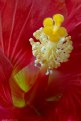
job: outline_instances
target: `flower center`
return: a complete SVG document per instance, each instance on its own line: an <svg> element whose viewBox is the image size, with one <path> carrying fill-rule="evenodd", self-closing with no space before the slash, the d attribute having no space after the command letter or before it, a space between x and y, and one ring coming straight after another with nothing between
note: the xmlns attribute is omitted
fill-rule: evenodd
<svg viewBox="0 0 81 121"><path fill-rule="evenodd" d="M46 75L47 74L49 74L54 68L58 68L61 64L62 63L68 61L69 56L70 58L70 53L72 52L73 48L71 38L72 37L68 35L66 28L62 27L61 28L62 23L64 20L64 19L63 15L59 14L55 14L53 17L53 20L52 18L48 18L44 19L43 23L43 27L40 28L40 29L33 33L33 36L40 42L36 42L35 43L33 38L30 38L30 43L32 46L32 52L35 57L36 57L35 63L36 67L38 65L41 67L45 67L47 71Z"/></svg>

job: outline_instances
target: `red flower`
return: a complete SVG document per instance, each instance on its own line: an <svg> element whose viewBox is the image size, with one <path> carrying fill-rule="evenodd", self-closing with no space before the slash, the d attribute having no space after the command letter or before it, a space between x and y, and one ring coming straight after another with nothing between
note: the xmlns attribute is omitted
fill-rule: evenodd
<svg viewBox="0 0 81 121"><path fill-rule="evenodd" d="M24 0L0 0L0 120L27 121L80 121L81 119L81 66L80 68L81 62L81 30L80 32L81 26L81 16L80 12L81 6L81 1L79 0ZM64 15L65 19L63 26L67 28L69 35L71 35L74 49L68 62L62 64L59 68L54 71L52 75L45 75L44 70L40 71L40 69L36 67L34 67L34 58L32 54L30 42L29 44L29 38L32 37L33 32L40 28L42 25L43 19L47 17L51 17L52 15L57 13L61 13L60 14Z"/></svg>

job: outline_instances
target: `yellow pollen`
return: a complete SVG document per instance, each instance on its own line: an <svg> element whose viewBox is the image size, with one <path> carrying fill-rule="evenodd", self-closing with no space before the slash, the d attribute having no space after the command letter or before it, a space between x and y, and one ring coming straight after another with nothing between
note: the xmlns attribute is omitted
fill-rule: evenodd
<svg viewBox="0 0 81 121"><path fill-rule="evenodd" d="M61 26L63 21L64 21L64 19L63 15L59 14L55 14L53 17L53 20L52 18L48 18L44 19L43 23L43 27L40 28L40 29L33 33L33 36L40 42L34 42L34 39L31 38L30 41L31 46L32 44L32 52L33 54L36 58L35 63L35 67L36 65L39 66L40 64L40 67L45 67L47 70L47 75L49 71L55 69L53 68L58 68L61 64L62 63L68 61L69 56L70 58L70 53L72 52L73 48L71 38L72 37L68 35L66 28Z"/></svg>

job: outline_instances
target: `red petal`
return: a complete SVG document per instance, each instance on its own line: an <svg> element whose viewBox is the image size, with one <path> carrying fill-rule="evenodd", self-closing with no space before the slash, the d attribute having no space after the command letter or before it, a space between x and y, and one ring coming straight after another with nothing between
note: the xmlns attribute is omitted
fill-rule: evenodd
<svg viewBox="0 0 81 121"><path fill-rule="evenodd" d="M46 115L50 113L47 113L46 109L50 109L50 105L46 102L45 97L47 96L54 95L61 91L64 94L56 110L57 112L55 113L56 121L77 120L77 115L78 115L76 111L78 110L80 109L78 105L81 105L80 102L80 86L81 86L79 82L77 83L78 78L80 78L81 67L80 66L81 59L80 54L81 56L80 48L80 44L79 39L81 39L80 32L81 24L80 19L81 21L80 8L81 10L81 5L80 0L78 0L77 5L75 1L76 0L72 0L74 3L72 7L72 2L70 5L70 1L65 0L66 1L57 0L5 0L1 0L0 3L0 32L1 30L0 37L0 49L1 47L3 52L4 53L0 52L0 64L1 62L0 71L1 80L0 83L0 104L6 107L11 106L12 106L11 96L10 95L9 78L11 74L12 70L12 66L11 63L13 64L14 68L18 69L17 70L22 68L30 63L32 56L31 51L31 47L28 40L32 35L33 32L41 26L42 26L42 22L45 17L51 16L55 13L62 13L65 17L67 21L66 21L64 25L68 28L69 33L72 35L72 39L74 43L74 50L72 55L70 61L62 65L58 70L60 72L64 75L60 78L61 82L60 83L58 78L57 81L58 83L54 83L54 80L48 85L48 77L47 77L43 75L39 74L37 79L30 91L26 94L26 101L29 101L29 109L27 105L26 109L19 109L18 111L14 112L16 115L16 117L23 120L38 121L42 120L43 121L51 121L53 117L51 119L52 114L51 114L46 117L42 117L42 119L36 115L32 114L34 113L34 111L42 112L42 113L46 112ZM71 117L67 112L65 113L61 110L65 111L70 110L70 106L73 112ZM67 2L67 9L66 6L65 1ZM71 14L70 15L70 10L72 10ZM44 109L45 107L49 107L49 108ZM27 115L26 117L26 114L30 114L29 116ZM55 84L55 88L54 89L54 84ZM48 91L47 92L47 87L48 87ZM4 114L7 114L6 111ZM74 75L74 79L72 78ZM72 99L76 99L75 101ZM56 104L55 101L54 104ZM30 116L33 115L35 116L31 116L33 117ZM67 13L68 10L68 15ZM21 116L19 115L22 114ZM20 116L21 118L18 117Z"/></svg>
<svg viewBox="0 0 81 121"><path fill-rule="evenodd" d="M67 11L67 16L66 20L65 25L67 28L69 32L70 32L78 26L81 25L81 16L80 12L81 8L81 1L79 0L77 0L77 3L76 0L71 0L67 1L69 0L65 0ZM77 35L76 34L76 36L77 36Z"/></svg>
<svg viewBox="0 0 81 121"><path fill-rule="evenodd" d="M9 86L9 80L12 70L12 66L10 62L4 55L0 50L0 105L2 105L9 108L12 104L11 103L10 89Z"/></svg>

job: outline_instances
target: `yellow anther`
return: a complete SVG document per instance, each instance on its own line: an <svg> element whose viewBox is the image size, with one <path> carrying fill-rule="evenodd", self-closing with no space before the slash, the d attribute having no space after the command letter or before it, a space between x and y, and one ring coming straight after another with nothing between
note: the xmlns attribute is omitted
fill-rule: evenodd
<svg viewBox="0 0 81 121"><path fill-rule="evenodd" d="M43 25L44 27L53 26L53 22L52 18L46 18L45 20L44 18Z"/></svg>
<svg viewBox="0 0 81 121"><path fill-rule="evenodd" d="M48 38L52 41L50 42L58 42L60 38L57 33L54 37L54 35L52 35Z"/></svg>
<svg viewBox="0 0 81 121"><path fill-rule="evenodd" d="M67 31L64 27L60 27L60 28L57 32L60 37L66 37L68 35Z"/></svg>
<svg viewBox="0 0 81 121"><path fill-rule="evenodd" d="M55 25L57 26L61 26L61 25L64 20L64 19L63 15L59 14L55 14L53 17L54 22L55 20Z"/></svg>
<svg viewBox="0 0 81 121"><path fill-rule="evenodd" d="M46 35L50 35L50 37L53 31L53 27L44 27L43 30Z"/></svg>

